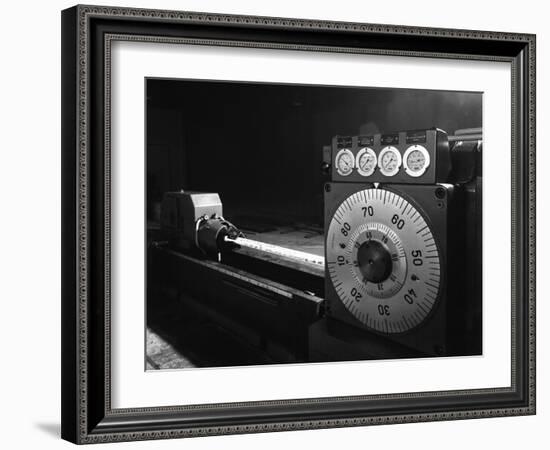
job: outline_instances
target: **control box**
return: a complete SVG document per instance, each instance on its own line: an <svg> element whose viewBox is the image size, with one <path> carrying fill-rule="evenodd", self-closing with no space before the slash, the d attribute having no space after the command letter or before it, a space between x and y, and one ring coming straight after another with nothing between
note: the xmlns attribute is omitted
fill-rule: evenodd
<svg viewBox="0 0 550 450"><path fill-rule="evenodd" d="M348 136L335 136L332 141L330 160L330 172L332 181L343 182L371 182L417 184L431 184L447 181L451 167L451 161L448 137L442 129L429 129L370 135Z"/></svg>

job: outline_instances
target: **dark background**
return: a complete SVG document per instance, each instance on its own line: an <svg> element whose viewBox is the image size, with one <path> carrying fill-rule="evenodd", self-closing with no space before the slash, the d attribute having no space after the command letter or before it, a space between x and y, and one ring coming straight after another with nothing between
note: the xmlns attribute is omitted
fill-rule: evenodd
<svg viewBox="0 0 550 450"><path fill-rule="evenodd" d="M252 211L256 214L282 217L322 225L322 186L325 180L320 168L322 160L322 146L329 145L334 135L350 135L438 127L451 134L457 129L482 126L482 93L464 92L252 83L188 80L147 79L146 84L147 106L147 201L149 220L157 221L163 192L184 189L218 192L223 202L225 216L231 221L231 212Z"/></svg>

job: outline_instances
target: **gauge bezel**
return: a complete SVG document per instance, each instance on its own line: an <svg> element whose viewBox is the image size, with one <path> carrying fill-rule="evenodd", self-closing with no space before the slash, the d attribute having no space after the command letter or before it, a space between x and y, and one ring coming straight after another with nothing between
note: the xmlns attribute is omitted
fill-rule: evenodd
<svg viewBox="0 0 550 450"><path fill-rule="evenodd" d="M378 159L376 154L372 148L368 147L365 147L360 149L356 156L355 165L358 172L361 176L367 177L372 175L375 171L378 165ZM362 170L359 163L361 158L364 154L368 154L374 158L374 165L370 171L366 171Z"/></svg>
<svg viewBox="0 0 550 450"><path fill-rule="evenodd" d="M355 157L353 153L350 149L346 148L341 148L337 153L334 160L337 173L341 176L346 177L352 174L355 167ZM343 173L340 169L339 165L338 164L339 158L344 154L349 154L352 162L352 167L351 167L349 172L347 173Z"/></svg>
<svg viewBox="0 0 550 450"><path fill-rule="evenodd" d="M415 144L408 147L403 156L403 166L408 176L414 177L418 177L422 176L426 172L429 167L431 162L429 153L425 147L421 145ZM425 159L425 163L423 167L420 171L414 171L408 167L407 161L408 157L413 151L420 151L423 155Z"/></svg>
<svg viewBox="0 0 550 450"><path fill-rule="evenodd" d="M391 177L396 175L399 171L401 167L402 163L402 158L401 154L397 148L393 146L386 146L379 152L378 159L378 167L381 174L387 177ZM391 171L385 170L382 166L382 160L384 155L389 152L394 153L397 157L397 163L395 168Z"/></svg>

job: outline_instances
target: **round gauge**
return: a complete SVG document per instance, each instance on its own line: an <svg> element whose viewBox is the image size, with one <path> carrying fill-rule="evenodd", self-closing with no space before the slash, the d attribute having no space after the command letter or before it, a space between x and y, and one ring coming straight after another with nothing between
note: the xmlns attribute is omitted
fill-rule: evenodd
<svg viewBox="0 0 550 450"><path fill-rule="evenodd" d="M426 148L420 145L411 145L405 152L403 158L403 163L406 173L410 176L414 177L418 177L424 174L430 164L430 156Z"/></svg>
<svg viewBox="0 0 550 450"><path fill-rule="evenodd" d="M440 254L431 229L421 212L411 203L399 194L385 189L371 188L356 192L345 199L335 212L329 226L326 239L326 262L330 278L336 294L351 314L368 328L384 334L403 333L419 325L427 318L437 301L440 287Z"/></svg>
<svg viewBox="0 0 550 450"><path fill-rule="evenodd" d="M358 171L360 175L365 176L369 176L373 174L376 168L377 162L377 158L375 152L371 148L365 147L360 150L357 154L356 159L356 166Z"/></svg>
<svg viewBox="0 0 550 450"><path fill-rule="evenodd" d="M335 158L336 169L339 175L343 176L347 176L351 174L354 168L354 164L355 160L353 153L348 149L341 149L337 154Z"/></svg>
<svg viewBox="0 0 550 450"><path fill-rule="evenodd" d="M398 172L402 162L401 155L397 148L390 146L385 146L380 152L378 156L378 165L382 174L386 176L394 176Z"/></svg>

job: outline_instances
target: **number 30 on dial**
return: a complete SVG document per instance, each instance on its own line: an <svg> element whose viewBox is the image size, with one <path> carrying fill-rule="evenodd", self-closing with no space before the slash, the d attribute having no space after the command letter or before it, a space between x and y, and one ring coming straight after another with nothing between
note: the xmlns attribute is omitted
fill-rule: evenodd
<svg viewBox="0 0 550 450"><path fill-rule="evenodd" d="M334 289L342 302L352 315L368 328L386 334L403 333L419 325L427 318L437 301L440 285L440 260L438 248L431 230L420 211L399 194L383 189L372 188L356 192L344 200L335 212L329 226L326 243L326 257L328 270Z"/></svg>

